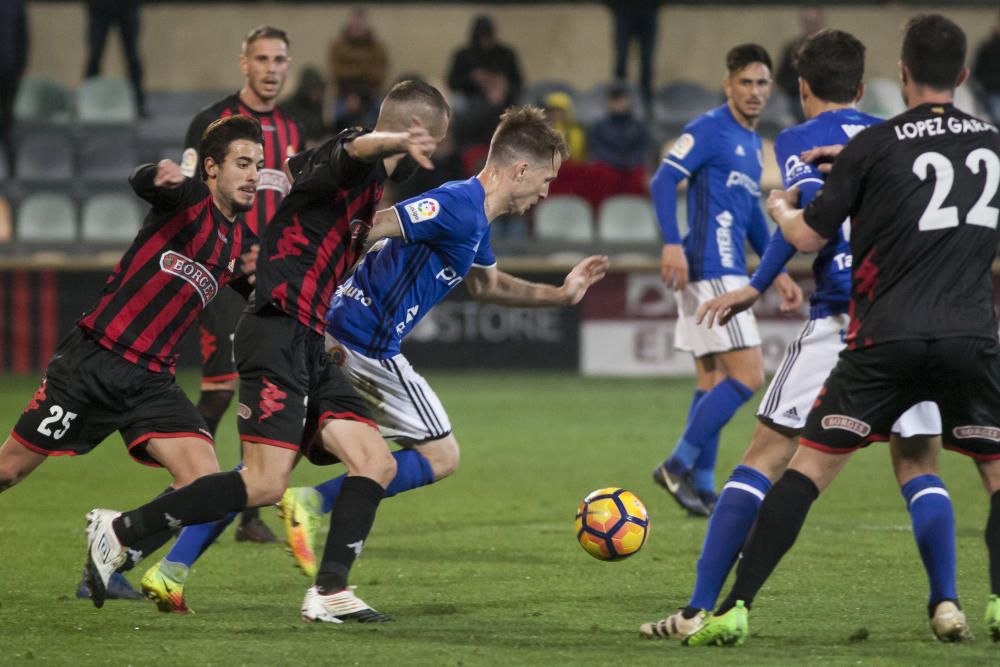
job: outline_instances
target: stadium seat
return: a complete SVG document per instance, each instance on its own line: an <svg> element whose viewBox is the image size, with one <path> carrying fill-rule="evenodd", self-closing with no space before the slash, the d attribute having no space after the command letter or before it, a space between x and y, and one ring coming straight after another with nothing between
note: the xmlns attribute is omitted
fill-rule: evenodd
<svg viewBox="0 0 1000 667"><path fill-rule="evenodd" d="M83 242L106 243L119 243L126 245L134 238L142 223L142 210L138 199L133 195L126 193L116 193L108 192L92 196L84 203L82 213L82 238Z"/></svg>
<svg viewBox="0 0 1000 667"><path fill-rule="evenodd" d="M651 204L647 198L635 195L616 195L605 200L599 209L597 223L597 234L599 240L611 242L654 242L660 239L660 235Z"/></svg>
<svg viewBox="0 0 1000 667"><path fill-rule="evenodd" d="M53 192L37 192L25 198L18 208L15 230L17 240L24 243L71 243L76 241L77 236L75 207L73 201L66 195Z"/></svg>
<svg viewBox="0 0 1000 667"><path fill-rule="evenodd" d="M137 118L137 111L129 84L123 80L113 78L93 77L84 80L78 92L77 100L78 120L84 124L104 125L115 124L133 124Z"/></svg>
<svg viewBox="0 0 1000 667"><path fill-rule="evenodd" d="M722 103L723 97L717 92L707 90L697 83L689 82L675 82L660 89L654 94L653 117L658 124L682 125L699 115Z"/></svg>
<svg viewBox="0 0 1000 667"><path fill-rule="evenodd" d="M119 129L90 129L79 139L77 154L77 173L85 182L105 182L124 183L134 167L139 161L131 127Z"/></svg>
<svg viewBox="0 0 1000 667"><path fill-rule="evenodd" d="M591 242L593 238L593 215L591 207L583 198L572 195L559 195L543 200L537 207L534 220L535 237L540 240L546 240L580 242Z"/></svg>
<svg viewBox="0 0 1000 667"><path fill-rule="evenodd" d="M201 109L232 94L232 90L227 89L223 91L215 90L147 91L146 98L147 106L154 117L181 117L189 120Z"/></svg>
<svg viewBox="0 0 1000 667"><path fill-rule="evenodd" d="M905 111L906 107L901 95L899 81L883 78L874 78L866 83L864 95L859 104L859 108L864 112L883 118L889 118Z"/></svg>
<svg viewBox="0 0 1000 667"><path fill-rule="evenodd" d="M37 132L24 133L19 145L16 159L17 175L21 180L42 182L63 181L69 180L74 176L73 159L73 145L68 135L58 132Z"/></svg>
<svg viewBox="0 0 1000 667"><path fill-rule="evenodd" d="M184 143L188 127L194 114L189 116L175 115L156 115L141 119L136 126L136 138L143 143Z"/></svg>
<svg viewBox="0 0 1000 667"><path fill-rule="evenodd" d="M14 112L15 120L21 124L42 124L65 125L71 122L73 115L73 101L71 92L61 85L51 81L29 77L22 81L15 101Z"/></svg>

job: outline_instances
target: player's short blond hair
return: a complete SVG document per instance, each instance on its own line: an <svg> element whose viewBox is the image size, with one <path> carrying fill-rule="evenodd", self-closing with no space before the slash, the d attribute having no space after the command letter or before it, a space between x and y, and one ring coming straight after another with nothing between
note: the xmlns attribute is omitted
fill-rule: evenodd
<svg viewBox="0 0 1000 667"><path fill-rule="evenodd" d="M557 152L564 161L570 155L563 135L552 127L544 110L535 106L526 105L510 107L503 114L491 140L488 160L500 164L508 164L521 160L527 160L534 163L551 162Z"/></svg>
<svg viewBox="0 0 1000 667"><path fill-rule="evenodd" d="M290 47L290 41L286 32L276 27L265 25L261 25L254 28L247 34L242 43L241 50L241 54L245 55L250 45L256 41L263 39L277 39L281 40L285 43L286 47Z"/></svg>

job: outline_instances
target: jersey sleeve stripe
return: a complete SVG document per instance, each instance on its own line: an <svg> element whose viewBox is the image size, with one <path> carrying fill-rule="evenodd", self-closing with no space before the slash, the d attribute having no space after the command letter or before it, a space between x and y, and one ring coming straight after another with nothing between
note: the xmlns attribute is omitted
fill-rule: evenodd
<svg viewBox="0 0 1000 667"><path fill-rule="evenodd" d="M808 177L793 182L789 184L789 188L798 186L802 184L809 183L815 183L820 185L824 185L825 181L822 179L814 177Z"/></svg>
<svg viewBox="0 0 1000 667"><path fill-rule="evenodd" d="M493 262L493 263L487 265L485 264L479 264L474 262L470 265L473 267L486 269L493 268L497 266L497 262Z"/></svg>
<svg viewBox="0 0 1000 667"><path fill-rule="evenodd" d="M406 233L405 227L403 224L397 207L393 205L392 209L396 216L396 220L400 230L404 242L409 243L411 242Z"/></svg>
<svg viewBox="0 0 1000 667"><path fill-rule="evenodd" d="M663 163L668 165L674 168L684 174L685 176L690 177L691 175L690 171L683 166L676 162L668 158L663 160Z"/></svg>

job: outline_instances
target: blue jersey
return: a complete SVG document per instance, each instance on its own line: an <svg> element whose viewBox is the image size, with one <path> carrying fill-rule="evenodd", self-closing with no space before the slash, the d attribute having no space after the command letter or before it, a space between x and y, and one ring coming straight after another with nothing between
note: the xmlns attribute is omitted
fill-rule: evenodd
<svg viewBox="0 0 1000 667"><path fill-rule="evenodd" d="M462 281L472 267L490 267L496 263L489 239L489 223L484 210L485 191L476 177L467 180L450 182L415 198L397 204L395 208L403 237L390 239L372 248L347 281L340 286L333 297L328 315L327 331L341 343L361 354L376 359L384 359L400 354L400 342L428 312Z"/></svg>
<svg viewBox="0 0 1000 667"><path fill-rule="evenodd" d="M745 246L748 236L758 254L763 252L769 233L761 208L760 182L763 160L762 143L759 134L738 124L727 104L706 113L688 124L665 158L651 186L655 205L666 243L677 242L670 238L676 235L675 184L688 178L688 233L683 242L691 280L700 280L730 275L746 275ZM666 184L657 188L658 181Z"/></svg>
<svg viewBox="0 0 1000 667"><path fill-rule="evenodd" d="M824 185L824 175L812 164L803 162L799 156L804 151L820 146L845 144L857 133L869 126L878 123L880 119L853 109L839 109L822 113L803 123L782 131L776 139L775 152L785 190L796 186L801 192L800 207L806 207ZM810 317L814 319L847 312L850 299L851 279L851 257L849 239L849 224L846 220L839 233L820 249L813 264L815 288L810 301L811 307Z"/></svg>

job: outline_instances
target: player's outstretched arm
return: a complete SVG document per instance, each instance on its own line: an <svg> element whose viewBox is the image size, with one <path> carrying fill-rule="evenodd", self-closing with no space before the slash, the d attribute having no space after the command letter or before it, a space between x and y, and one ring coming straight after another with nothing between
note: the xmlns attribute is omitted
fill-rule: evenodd
<svg viewBox="0 0 1000 667"><path fill-rule="evenodd" d="M180 166L171 160L164 159L155 165L149 164L140 166L133 171L129 178L129 182L136 194L154 206L173 206L181 200L181 187L188 178L183 172Z"/></svg>
<svg viewBox="0 0 1000 667"><path fill-rule="evenodd" d="M409 154L422 167L429 170L434 168L430 158L438 144L418 118L414 117L408 129L403 132L372 132L358 136L347 144L347 152L354 159L365 162L374 162L380 159L399 154Z"/></svg>
<svg viewBox="0 0 1000 667"><path fill-rule="evenodd" d="M567 275L562 285L556 286L524 280L498 270L496 267L473 267L466 280L467 288L475 300L509 306L532 307L574 305L580 302L588 289L606 275L608 267L608 258L604 256L591 256L578 263Z"/></svg>
<svg viewBox="0 0 1000 667"><path fill-rule="evenodd" d="M709 329L716 323L721 327L726 324L739 313L750 308L759 298L761 294L758 290L751 286L747 285L733 291L728 292L701 304L696 314L696 321L699 325L704 322Z"/></svg>
<svg viewBox="0 0 1000 667"><path fill-rule="evenodd" d="M787 191L779 190L772 190L768 197L767 208L770 217L781 228L782 234L789 243L801 252L813 252L819 250L827 241L805 223L802 209L797 208L799 193L797 189L793 188Z"/></svg>

